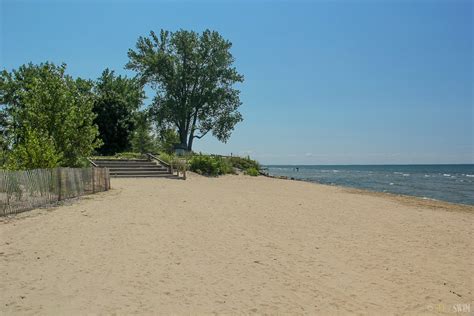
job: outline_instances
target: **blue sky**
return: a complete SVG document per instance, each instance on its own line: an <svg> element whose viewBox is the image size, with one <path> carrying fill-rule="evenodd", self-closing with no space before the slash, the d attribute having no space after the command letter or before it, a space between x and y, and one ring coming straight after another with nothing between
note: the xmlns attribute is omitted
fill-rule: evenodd
<svg viewBox="0 0 474 316"><path fill-rule="evenodd" d="M245 76L245 82L240 86L244 121L237 126L229 142L223 145L210 136L195 142L195 150L215 153L248 155L268 164L473 163L473 120L473 2L456 0L383 1L166 1L23 1L0 0L1 38L0 67L10 70L30 61L37 63L44 61L66 62L70 75L96 79L107 66L121 74L134 74L124 70L128 48L133 48L138 37L151 31L186 29L201 31L207 28L216 30L232 42L237 69Z"/></svg>

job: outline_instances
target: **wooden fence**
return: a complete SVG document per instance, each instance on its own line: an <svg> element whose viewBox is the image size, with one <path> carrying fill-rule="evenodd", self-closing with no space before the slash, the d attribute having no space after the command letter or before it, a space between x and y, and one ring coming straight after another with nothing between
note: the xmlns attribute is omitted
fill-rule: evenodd
<svg viewBox="0 0 474 316"><path fill-rule="evenodd" d="M0 216L14 214L57 202L62 200L103 191L110 190L110 177L108 168L56 168L54 169L39 169L20 171L14 171L0 170Z"/></svg>

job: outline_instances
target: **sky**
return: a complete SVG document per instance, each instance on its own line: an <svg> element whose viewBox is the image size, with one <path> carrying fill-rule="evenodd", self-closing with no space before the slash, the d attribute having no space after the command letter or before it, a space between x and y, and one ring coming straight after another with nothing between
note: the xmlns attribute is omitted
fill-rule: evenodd
<svg viewBox="0 0 474 316"><path fill-rule="evenodd" d="M452 0L290 1L226 1L79 1L75 0L37 1L0 0L0 69L12 70L27 62L38 63L48 61L68 64L67 72L73 76L96 79L107 66L120 74L134 76L133 72L124 69L128 50L134 47L138 37L148 35L149 31L188 29L200 32L206 29L216 30L233 43L232 50L237 70L245 76L245 82L237 86L241 91L243 122L237 125L229 141L224 144L209 136L195 142L194 151L249 156L265 164L373 164L474 163L474 106L473 1ZM153 91L147 88L148 98L144 104L150 103Z"/></svg>

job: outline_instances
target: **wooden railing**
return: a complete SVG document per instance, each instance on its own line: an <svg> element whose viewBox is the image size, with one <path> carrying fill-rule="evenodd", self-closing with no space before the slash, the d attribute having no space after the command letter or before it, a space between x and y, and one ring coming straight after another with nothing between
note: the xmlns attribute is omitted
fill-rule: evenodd
<svg viewBox="0 0 474 316"><path fill-rule="evenodd" d="M88 158L87 157L88 162L94 167L98 167L98 166L92 159Z"/></svg>
<svg viewBox="0 0 474 316"><path fill-rule="evenodd" d="M186 175L187 165L185 160L183 159L176 159L170 163L169 163L150 153L146 153L149 160L154 160L158 162L162 165L168 168L169 172L174 175L175 173L179 177L181 172L181 176L184 180L186 179Z"/></svg>

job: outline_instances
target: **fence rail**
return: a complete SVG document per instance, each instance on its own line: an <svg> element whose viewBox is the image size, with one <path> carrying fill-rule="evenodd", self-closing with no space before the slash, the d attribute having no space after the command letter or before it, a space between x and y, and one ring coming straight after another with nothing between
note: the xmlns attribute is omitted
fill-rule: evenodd
<svg viewBox="0 0 474 316"><path fill-rule="evenodd" d="M110 189L110 176L108 168L96 168L69 168L39 169L20 171L14 171L0 170L0 216L19 213L63 200L97 192L106 191Z"/></svg>

